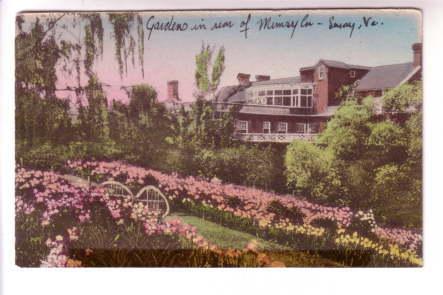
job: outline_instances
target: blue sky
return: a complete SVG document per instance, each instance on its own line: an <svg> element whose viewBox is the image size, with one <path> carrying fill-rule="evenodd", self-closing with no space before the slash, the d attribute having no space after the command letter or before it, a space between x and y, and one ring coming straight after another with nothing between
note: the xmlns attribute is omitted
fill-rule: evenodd
<svg viewBox="0 0 443 295"><path fill-rule="evenodd" d="M128 68L128 76L121 79L118 73L118 66L114 56L114 42L111 36L112 29L106 20L105 50L103 60L97 63L96 70L102 81L114 85L114 91L109 92L110 98L124 99L124 93L118 91L119 86L137 83L149 83L157 89L160 101L166 97L166 80L179 80L179 91L183 100L193 100L195 57L203 42L216 46L224 46L226 50L226 68L221 80L221 85L237 84L236 77L238 72L250 73L252 78L257 74L267 74L274 78L296 76L300 67L315 64L320 58L339 60L349 63L372 66L412 61L411 44L421 41L421 13L415 10L294 10L290 11L242 11L146 12L142 14L145 23L152 14L155 21L168 21L173 15L176 22L185 22L189 24L204 23L209 27L214 21L233 21L234 28L209 31L161 32L153 31L150 40L145 40L145 77L142 79L140 68ZM297 28L290 39L291 29L279 29L259 32L257 22L263 17L272 16L274 20L300 20L306 13L314 24L321 22L322 26L316 25L306 29ZM334 16L337 22L354 22L361 23L363 16L369 16L378 21L379 25L359 30L354 30L353 37L349 37L350 29L329 30L328 25L330 16ZM240 23L250 12L252 17L249 24L248 39L245 38L239 27Z"/></svg>

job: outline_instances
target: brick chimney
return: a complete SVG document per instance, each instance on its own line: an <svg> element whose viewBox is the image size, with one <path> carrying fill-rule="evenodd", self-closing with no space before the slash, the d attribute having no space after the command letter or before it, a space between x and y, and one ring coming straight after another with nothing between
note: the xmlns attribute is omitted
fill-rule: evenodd
<svg viewBox="0 0 443 295"><path fill-rule="evenodd" d="M178 81L176 80L172 80L167 82L167 99L170 100L180 100L178 90Z"/></svg>
<svg viewBox="0 0 443 295"><path fill-rule="evenodd" d="M257 82L263 81L267 81L270 80L271 77L268 75L256 75L255 78Z"/></svg>
<svg viewBox="0 0 443 295"><path fill-rule="evenodd" d="M412 45L413 53L413 63L414 67L421 66L422 64L422 43L415 43Z"/></svg>
<svg viewBox="0 0 443 295"><path fill-rule="evenodd" d="M250 86L251 82L250 84L250 75L248 74L242 73L238 73L237 77L239 85L244 86Z"/></svg>

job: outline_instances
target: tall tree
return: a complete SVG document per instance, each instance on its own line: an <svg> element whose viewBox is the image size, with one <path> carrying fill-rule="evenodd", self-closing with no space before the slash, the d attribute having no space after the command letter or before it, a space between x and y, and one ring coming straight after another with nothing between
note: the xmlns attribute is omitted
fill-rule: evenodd
<svg viewBox="0 0 443 295"><path fill-rule="evenodd" d="M102 142L109 140L110 136L109 121L107 100L102 88L102 84L99 82L97 77L94 75L89 78L88 84L85 88L85 92L88 104L82 108L82 112L84 112L80 118L85 120L79 124L85 128L86 137L85 139L89 141Z"/></svg>
<svg viewBox="0 0 443 295"><path fill-rule="evenodd" d="M220 83L221 77L225 68L225 50L222 45L218 50L216 57L213 62L212 59L215 49L209 45L202 44L200 51L195 57L196 67L195 74L195 78L197 90L195 94L196 98L212 99Z"/></svg>
<svg viewBox="0 0 443 295"><path fill-rule="evenodd" d="M112 131L112 136L127 152L131 157L132 160L136 160L140 163L154 165L156 161L161 161L160 157L168 146L168 138L173 132L171 120L164 105L158 102L157 97L157 92L150 85L143 84L133 86L129 91L130 100L128 106L114 102L111 112L111 122L112 126L118 129ZM120 122L115 121L120 118ZM120 130L120 135L116 132Z"/></svg>
<svg viewBox="0 0 443 295"><path fill-rule="evenodd" d="M74 138L72 129L71 115L74 104L70 101L57 99L57 90L71 91L79 98L87 96L87 100L93 103L92 107L80 105L78 111L81 123L98 126L102 124L104 129L100 131L87 128L88 137L102 140L108 137L109 133L106 120L104 96L102 86L98 82L94 69L94 65L99 58L103 56L103 39L106 32L104 23L107 15L113 29L116 52L116 58L120 66L120 74L123 75L122 66L129 58L134 60L135 52L134 48L138 45L139 64L144 74L143 64L144 46L143 19L137 12L124 14L98 13L83 12L76 13L21 14L16 17L16 106L17 138L21 141L31 145L43 141L52 141L69 140ZM75 76L76 80L73 85L59 85L58 77L63 74L69 76ZM87 84L81 83L86 80Z"/></svg>
<svg viewBox="0 0 443 295"><path fill-rule="evenodd" d="M16 97L16 136L18 144L23 143L29 146L47 141L60 142L66 141L71 131L71 124L69 112L69 101L56 99L56 86L57 78L56 67L59 60L68 58L70 47L64 43L57 43L55 35L50 32L60 18L42 21L38 18L32 23L28 25L28 29L24 31L24 20L20 15L17 19L17 33L15 41L16 47L16 81L15 85Z"/></svg>

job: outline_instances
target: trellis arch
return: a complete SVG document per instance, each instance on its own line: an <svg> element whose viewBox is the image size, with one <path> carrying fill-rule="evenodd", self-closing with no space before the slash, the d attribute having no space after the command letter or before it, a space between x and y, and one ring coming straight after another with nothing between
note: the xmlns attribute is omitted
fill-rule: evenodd
<svg viewBox="0 0 443 295"><path fill-rule="evenodd" d="M107 193L113 196L122 197L129 196L134 199L134 196L131 190L125 185L119 182L111 180L109 180L104 182L99 185L100 187L104 188Z"/></svg>
<svg viewBox="0 0 443 295"><path fill-rule="evenodd" d="M135 200L143 202L147 205L149 211L157 211L161 214L161 218L165 217L169 214L170 208L169 203L167 199L164 195L157 187L150 185L144 187L139 191L135 197Z"/></svg>

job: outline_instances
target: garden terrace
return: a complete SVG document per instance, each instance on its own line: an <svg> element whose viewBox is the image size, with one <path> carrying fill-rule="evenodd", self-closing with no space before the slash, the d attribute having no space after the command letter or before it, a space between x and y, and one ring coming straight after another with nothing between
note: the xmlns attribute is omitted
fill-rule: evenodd
<svg viewBox="0 0 443 295"><path fill-rule="evenodd" d="M71 184L57 173L25 169L18 166L16 173L16 263L20 266L69 267L84 266L269 266L283 264L273 260L265 253L258 252L253 244L249 244L243 249L222 249L208 241L196 232L196 228L177 219L170 219L159 222L157 216L153 216L142 204L130 198L117 198L107 194L99 187L88 188Z"/></svg>
<svg viewBox="0 0 443 295"><path fill-rule="evenodd" d="M288 244L293 248L313 252L330 258L334 258L346 264L380 266L395 265L399 266L412 265L418 266L422 264L421 255L421 235L402 229L393 229L378 227L371 212L352 212L348 207L330 207L317 204L289 195L279 195L252 188L206 181L192 177L183 178L173 174L165 174L154 170L137 167L118 162L87 162L73 161L67 165L80 175L88 175L98 180L114 179L134 188L149 184L157 185L168 197L174 209L186 211L200 216L204 216L223 225L252 233L260 237Z"/></svg>

